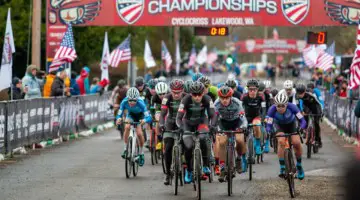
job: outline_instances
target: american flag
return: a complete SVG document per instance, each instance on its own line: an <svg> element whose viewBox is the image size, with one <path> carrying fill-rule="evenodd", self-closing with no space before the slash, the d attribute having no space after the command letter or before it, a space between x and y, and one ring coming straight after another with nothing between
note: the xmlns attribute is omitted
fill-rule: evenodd
<svg viewBox="0 0 360 200"><path fill-rule="evenodd" d="M73 62L77 57L76 51L75 49L73 36L72 25L70 24L68 24L67 31L66 31L59 48L56 53L54 57L53 61L49 68L49 72L56 71L58 70L60 66L64 64Z"/></svg>
<svg viewBox="0 0 360 200"><path fill-rule="evenodd" d="M331 46L327 48L325 52L329 54L330 55L335 57L336 56L335 49L335 41L332 41L334 42L330 45Z"/></svg>
<svg viewBox="0 0 360 200"><path fill-rule="evenodd" d="M110 57L110 66L115 67L117 67L120 63L122 61L129 61L131 58L130 38L130 34L116 49L111 52Z"/></svg>
<svg viewBox="0 0 360 200"><path fill-rule="evenodd" d="M326 71L331 68L334 62L334 56L333 56L329 54L322 48L317 48L318 56L317 62L315 66L325 71Z"/></svg>
<svg viewBox="0 0 360 200"><path fill-rule="evenodd" d="M303 54L304 61L307 66L312 67L316 64L316 61L317 57L314 45L310 45L305 48L304 48L302 52Z"/></svg>
<svg viewBox="0 0 360 200"><path fill-rule="evenodd" d="M292 22L297 23L304 18L307 13L309 4L310 2L306 0L299 0L293 2L283 3L283 7L284 13Z"/></svg>
<svg viewBox="0 0 360 200"><path fill-rule="evenodd" d="M274 28L273 31L273 38L274 40L278 40L279 38L279 34L276 28Z"/></svg>
<svg viewBox="0 0 360 200"><path fill-rule="evenodd" d="M118 11L121 17L127 22L131 24L135 22L140 16L142 14L143 6L143 1L139 0L135 1L134 0L130 1L122 0L124 1L118 1Z"/></svg>
<svg viewBox="0 0 360 200"><path fill-rule="evenodd" d="M350 89L357 88L360 84L360 22L358 26L357 37L357 50L356 48L355 53L350 69L350 80L349 85Z"/></svg>
<svg viewBox="0 0 360 200"><path fill-rule="evenodd" d="M207 59L207 64L211 65L218 59L218 55L215 49L214 49L208 54Z"/></svg>
<svg viewBox="0 0 360 200"><path fill-rule="evenodd" d="M172 59L170 53L167 48L163 40L162 42L162 59L165 63L166 71L169 72L170 72L172 61Z"/></svg>
<svg viewBox="0 0 360 200"><path fill-rule="evenodd" d="M189 59L188 67L189 66L190 67L194 65L196 61L196 50L194 45L193 45Z"/></svg>

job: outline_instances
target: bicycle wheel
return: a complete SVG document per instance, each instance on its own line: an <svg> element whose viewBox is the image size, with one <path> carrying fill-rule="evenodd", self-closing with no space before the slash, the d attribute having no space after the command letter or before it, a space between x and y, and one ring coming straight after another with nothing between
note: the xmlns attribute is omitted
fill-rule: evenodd
<svg viewBox="0 0 360 200"><path fill-rule="evenodd" d="M312 128L310 125L307 130L307 144L306 142L307 148L307 158L311 158L312 144L312 138L313 140L312 135Z"/></svg>
<svg viewBox="0 0 360 200"><path fill-rule="evenodd" d="M232 192L232 181L233 167L233 163L232 152L229 152L229 149L227 149L226 156L226 164L227 172L226 170L227 174L227 182L228 196L231 196Z"/></svg>
<svg viewBox="0 0 360 200"><path fill-rule="evenodd" d="M179 150L178 146L174 146L173 153L173 159L174 173L173 171L174 175L174 182L175 180L174 187L174 194L177 195L178 193L178 185L180 177L179 175L180 169L180 161Z"/></svg>
<svg viewBox="0 0 360 200"><path fill-rule="evenodd" d="M132 138L131 135L128 139L127 148L127 153L125 159L125 166L126 178L130 178L131 174L132 164L133 166L132 159Z"/></svg>
<svg viewBox="0 0 360 200"><path fill-rule="evenodd" d="M133 176L136 177L138 173L139 166L139 162L138 161L134 161L136 162L133 162ZM134 156L137 156L135 157L139 156L139 142L140 141L136 140L136 144L135 149Z"/></svg>
<svg viewBox="0 0 360 200"><path fill-rule="evenodd" d="M285 149L284 154L285 166L286 174L286 178L288 183L289 189L290 194L292 198L295 198L295 184L294 179L296 170L295 167L292 152L289 150L291 149Z"/></svg>
<svg viewBox="0 0 360 200"><path fill-rule="evenodd" d="M200 200L201 198L201 177L202 173L201 168L201 161L202 157L201 154L201 150L196 148L194 156L195 155L194 159L195 159L194 165L195 175L196 176L194 176L196 180L195 181L196 185L197 199Z"/></svg>
<svg viewBox="0 0 360 200"><path fill-rule="evenodd" d="M253 142L253 138L249 138L248 143L248 161L249 177L250 182L252 179L252 167L254 159L254 151Z"/></svg>

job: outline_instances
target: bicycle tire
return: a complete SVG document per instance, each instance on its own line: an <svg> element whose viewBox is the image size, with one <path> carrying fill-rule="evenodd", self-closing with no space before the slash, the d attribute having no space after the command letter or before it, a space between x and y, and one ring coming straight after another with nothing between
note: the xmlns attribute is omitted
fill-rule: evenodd
<svg viewBox="0 0 360 200"><path fill-rule="evenodd" d="M126 178L130 178L131 174L132 166L132 138L131 135L128 139L127 148L127 153L125 159L125 170Z"/></svg>
<svg viewBox="0 0 360 200"><path fill-rule="evenodd" d="M133 176L136 177L138 173L139 166L139 162L133 162ZM136 141L135 154L133 155L139 156L139 142L137 139Z"/></svg>
<svg viewBox="0 0 360 200"><path fill-rule="evenodd" d="M179 148L176 146L174 146L173 152L174 168L174 182L175 180L174 187L174 195L177 195L178 193L178 185L180 177L179 176L180 167L179 154Z"/></svg>
<svg viewBox="0 0 360 200"><path fill-rule="evenodd" d="M294 171L295 165L294 167L294 162L292 152L289 150L291 149L285 149L284 154L285 165L286 175L287 182L289 187L289 191L291 198L295 198L295 181L294 183L296 168L294 173Z"/></svg>
<svg viewBox="0 0 360 200"><path fill-rule="evenodd" d="M201 177L202 173L201 168L201 161L202 157L201 155L201 151L200 149L196 149L194 152L195 156L194 169L195 169L196 185L197 199L200 200L201 200Z"/></svg>
<svg viewBox="0 0 360 200"><path fill-rule="evenodd" d="M252 179L252 168L254 157L253 158L254 154L253 139L254 138L250 138L248 141L248 152L249 150L248 157L248 161L249 177L250 182Z"/></svg>
<svg viewBox="0 0 360 200"><path fill-rule="evenodd" d="M307 145L306 143L307 147L307 158L311 158L312 144L312 138L313 140L312 135L313 137L312 132L312 128L310 125L307 130Z"/></svg>
<svg viewBox="0 0 360 200"><path fill-rule="evenodd" d="M227 149L226 156L226 160L227 176L227 181L228 185L227 183L228 196L231 196L232 192L232 176L233 172L232 174L233 169L232 156Z"/></svg>

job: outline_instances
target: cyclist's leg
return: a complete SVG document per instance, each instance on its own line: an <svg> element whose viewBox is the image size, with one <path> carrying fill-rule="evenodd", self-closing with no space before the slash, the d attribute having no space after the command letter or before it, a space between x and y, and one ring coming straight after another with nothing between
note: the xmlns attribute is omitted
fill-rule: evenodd
<svg viewBox="0 0 360 200"><path fill-rule="evenodd" d="M297 135L293 136L292 137L292 143L294 148L295 154L296 159L297 163L296 165L298 173L298 177L300 180L304 179L305 174L302 166L302 146L300 141L300 137Z"/></svg>
<svg viewBox="0 0 360 200"><path fill-rule="evenodd" d="M203 170L205 174L210 174L211 172L209 168L209 148L210 150L208 139L209 141L209 134L208 136L209 130L206 120L206 122L204 123L202 123L198 125L198 130L200 133L204 133L205 134L200 134L200 147L202 152L203 166Z"/></svg>
<svg viewBox="0 0 360 200"><path fill-rule="evenodd" d="M247 165L246 152L246 147L244 134L238 134L235 136L236 140L236 144L237 158L237 169L238 173L245 172L246 170Z"/></svg>
<svg viewBox="0 0 360 200"><path fill-rule="evenodd" d="M155 134L155 144L158 144L158 142L161 142L161 137L158 137L159 132L160 134L159 126L159 122L158 124L160 117L160 112L157 112L155 115L155 119L157 122L156 121ZM159 140L157 139L160 138Z"/></svg>
<svg viewBox="0 0 360 200"><path fill-rule="evenodd" d="M226 149L227 139L226 135L218 135L218 149L219 163L220 171L219 180L220 182L224 181L225 173L225 167L226 153ZM222 128L221 130L223 130Z"/></svg>
<svg viewBox="0 0 360 200"><path fill-rule="evenodd" d="M259 126L254 126L253 129L254 129L255 143L255 151L257 155L261 154L261 146L260 148L261 142L261 127ZM256 117L252 120L252 124L255 125L261 125L261 119L260 117Z"/></svg>
<svg viewBox="0 0 360 200"><path fill-rule="evenodd" d="M122 156L124 159L127 151L127 147L128 139L130 131L130 124L126 124L125 126L124 135L124 150L122 154ZM133 121L132 117L128 114L126 117L125 121L127 122L131 122Z"/></svg>
<svg viewBox="0 0 360 200"><path fill-rule="evenodd" d="M279 137L277 138L278 146L277 155L278 155L280 167L280 172L279 176L283 176L285 172L285 168L284 151L286 143L285 138L283 137ZM285 131L276 124L275 123L274 127L276 131L276 136L280 136L285 134L284 133Z"/></svg>
<svg viewBox="0 0 360 200"><path fill-rule="evenodd" d="M174 144L174 133L166 132L172 130L173 130L177 127L175 123L173 122L166 121L165 128L166 126L166 130L164 134L164 139L165 150L164 154L166 169L167 174L164 183L167 184L168 184L169 180L168 178L170 174L172 159L172 151Z"/></svg>
<svg viewBox="0 0 360 200"><path fill-rule="evenodd" d="M322 148L321 133L320 122L320 118L321 117L318 116L314 117L315 135L315 141L318 142L320 148L321 146ZM316 114L318 114L317 112Z"/></svg>
<svg viewBox="0 0 360 200"><path fill-rule="evenodd" d="M191 161L193 152L192 152L194 144L193 137L192 135L187 135L186 133L190 131L193 132L196 127L190 126L184 121L183 125L184 131L183 139L184 151L187 168L185 172L185 181L186 183L190 183L192 180L192 175L193 167Z"/></svg>
<svg viewBox="0 0 360 200"><path fill-rule="evenodd" d="M218 176L220 174L219 163L220 165L219 160L219 150L220 146L218 145L220 145L219 140L220 140L220 136L216 135L215 140L214 150L215 162L215 172Z"/></svg>

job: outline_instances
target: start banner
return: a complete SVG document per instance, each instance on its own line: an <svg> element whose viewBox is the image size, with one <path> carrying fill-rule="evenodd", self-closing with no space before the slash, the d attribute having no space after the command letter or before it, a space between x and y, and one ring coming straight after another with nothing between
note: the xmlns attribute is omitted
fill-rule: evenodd
<svg viewBox="0 0 360 200"><path fill-rule="evenodd" d="M248 39L250 40L241 41L236 43L235 46L239 53L266 53L287 54L298 54L302 52L302 51L306 46L307 45L305 40L283 39L273 40L275 39Z"/></svg>
<svg viewBox="0 0 360 200"><path fill-rule="evenodd" d="M359 20L360 0L351 0L347 1L343 0L83 0L79 1L71 0L47 0L47 58L52 58L60 44L62 36L66 30L64 24L68 23L81 26L185 26L339 26L353 24L357 24Z"/></svg>

